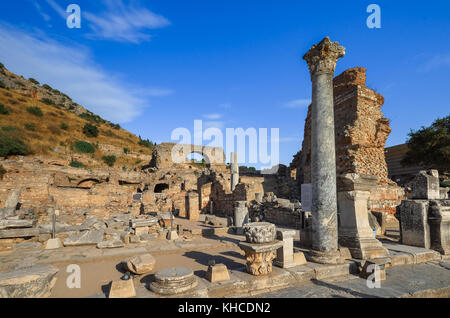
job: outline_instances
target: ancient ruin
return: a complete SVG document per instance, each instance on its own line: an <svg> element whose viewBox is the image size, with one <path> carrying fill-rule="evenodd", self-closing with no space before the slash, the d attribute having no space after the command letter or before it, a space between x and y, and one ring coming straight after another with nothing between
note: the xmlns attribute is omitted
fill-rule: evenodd
<svg viewBox="0 0 450 318"><path fill-rule="evenodd" d="M131 147L132 142L148 149L131 149L97 142L92 153L64 152L0 158L0 165L5 171L0 177L0 297L51 297L74 295L64 284L68 272L61 263L81 264L95 287L75 297L98 295L111 298L146 297L225 297L252 296L310 281L353 275L368 279L376 272L380 274L376 282L389 279L385 271L397 266L446 261L450 252L450 203L446 189L441 188L437 171L422 171L415 176L408 193L388 177L384 148L391 129L381 110L384 103L383 96L366 86L366 69L359 67L349 69L334 78L336 64L345 54L345 48L326 37L302 56L309 70L312 84L312 100L305 123L302 147L289 167L281 164L269 174L239 166L239 153L232 151L227 165L224 148L199 145L168 143L150 144L117 128L117 138ZM8 73L3 73L8 89L0 88L0 94L19 94L24 98L60 98L59 94L36 88L25 89L16 83L28 82ZM74 115L88 117L84 107L66 102L58 109ZM98 153L118 157L124 165L117 167L98 162ZM100 127L104 132L111 123L104 122ZM193 160L191 154L202 156L202 160ZM125 165L131 160L135 165Z"/></svg>

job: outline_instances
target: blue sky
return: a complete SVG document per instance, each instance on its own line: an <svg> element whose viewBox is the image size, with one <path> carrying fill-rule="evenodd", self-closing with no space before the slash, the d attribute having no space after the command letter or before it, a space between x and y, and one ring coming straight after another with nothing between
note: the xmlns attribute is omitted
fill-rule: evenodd
<svg viewBox="0 0 450 318"><path fill-rule="evenodd" d="M202 119L205 125L221 128L280 128L280 163L289 164L293 156L301 147L304 123L311 92L309 73L305 62L300 59L310 47L326 36L346 47L346 56L337 63L336 75L350 67L361 66L367 68L367 85L386 97L382 112L391 120L392 133L387 142L388 146L404 143L410 128L416 129L450 113L450 1L363 1L359 0L337 1L208 1L198 0L194 1L58 0L18 0L0 2L0 60L12 71L26 77L33 77L70 95L73 99L106 119L119 123L133 133L157 142L170 141L171 132L178 127L186 127L192 131L195 119ZM65 8L72 3L78 4L82 12L81 29L67 29ZM382 29L370 29L366 27L367 5L377 3L381 9Z"/></svg>

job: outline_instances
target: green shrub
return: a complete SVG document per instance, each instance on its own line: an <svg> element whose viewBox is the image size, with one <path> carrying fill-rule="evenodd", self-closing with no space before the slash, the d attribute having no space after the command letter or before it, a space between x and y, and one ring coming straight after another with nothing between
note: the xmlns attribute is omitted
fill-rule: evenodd
<svg viewBox="0 0 450 318"><path fill-rule="evenodd" d="M130 149L126 148L123 148L123 152L126 154L130 153Z"/></svg>
<svg viewBox="0 0 450 318"><path fill-rule="evenodd" d="M31 123L25 123L24 126L27 130L31 131L35 131L36 129L36 128L35 124Z"/></svg>
<svg viewBox="0 0 450 318"><path fill-rule="evenodd" d="M28 147L23 141L16 137L0 132L0 156L5 157L13 155L26 155L30 152Z"/></svg>
<svg viewBox="0 0 450 318"><path fill-rule="evenodd" d="M37 81L37 80L33 78L29 78L29 81L34 84L39 85L41 84Z"/></svg>
<svg viewBox="0 0 450 318"><path fill-rule="evenodd" d="M35 107L30 107L26 108L27 112L28 112L33 115L40 117L43 117L43 113L41 109L37 106L33 106Z"/></svg>
<svg viewBox="0 0 450 318"><path fill-rule="evenodd" d="M90 143L83 141L79 141L75 143L74 146L75 151L82 153L94 153L95 151L95 147Z"/></svg>
<svg viewBox="0 0 450 318"><path fill-rule="evenodd" d="M142 139L139 137L140 139L138 143L139 145L152 149L156 144L153 143L147 139L146 140Z"/></svg>
<svg viewBox="0 0 450 318"><path fill-rule="evenodd" d="M114 164L116 160L116 156L112 155L108 156L105 156L102 158L105 163L109 166L111 167L115 165Z"/></svg>
<svg viewBox="0 0 450 318"><path fill-rule="evenodd" d="M100 116L92 114L93 113L83 113L79 115L79 117L91 122L99 124L100 123L105 123L105 120L100 117Z"/></svg>
<svg viewBox="0 0 450 318"><path fill-rule="evenodd" d="M5 68L4 64L0 62L0 69L4 69Z"/></svg>
<svg viewBox="0 0 450 318"><path fill-rule="evenodd" d="M5 115L9 115L9 109L2 104L0 104L0 114Z"/></svg>
<svg viewBox="0 0 450 318"><path fill-rule="evenodd" d="M2 180L4 175L5 175L7 171L6 170L0 163L0 180Z"/></svg>
<svg viewBox="0 0 450 318"><path fill-rule="evenodd" d="M113 129L120 130L121 128L121 126L119 124L109 123L109 126L113 128Z"/></svg>
<svg viewBox="0 0 450 318"><path fill-rule="evenodd" d="M83 129L83 133L88 137L97 137L99 133L99 131L97 127L91 124L87 123L84 127Z"/></svg>
<svg viewBox="0 0 450 318"><path fill-rule="evenodd" d="M3 126L2 129L4 131L8 131L6 132L10 131L14 131L17 130L17 127L13 126Z"/></svg>
<svg viewBox="0 0 450 318"><path fill-rule="evenodd" d="M72 160L69 165L72 167L77 168L84 168L84 166L81 162L74 160Z"/></svg>
<svg viewBox="0 0 450 318"><path fill-rule="evenodd" d="M42 98L41 101L42 102L48 105L55 105L54 101L48 98Z"/></svg>
<svg viewBox="0 0 450 318"><path fill-rule="evenodd" d="M52 87L47 84L43 84L42 87L48 90L53 90Z"/></svg>
<svg viewBox="0 0 450 318"><path fill-rule="evenodd" d="M6 86L3 81L0 81L0 88L1 88L5 89L6 87Z"/></svg>
<svg viewBox="0 0 450 318"><path fill-rule="evenodd" d="M63 130L68 130L69 126L65 123L63 123L65 122L61 123L60 128Z"/></svg>

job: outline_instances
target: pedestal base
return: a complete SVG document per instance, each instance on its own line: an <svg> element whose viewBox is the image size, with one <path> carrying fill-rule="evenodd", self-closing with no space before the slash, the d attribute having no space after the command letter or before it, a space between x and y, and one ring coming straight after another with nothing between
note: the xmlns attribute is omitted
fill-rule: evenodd
<svg viewBox="0 0 450 318"><path fill-rule="evenodd" d="M381 242L374 238L362 238L351 236L339 236L339 244L348 248L353 258L366 260L373 259L389 257L389 253L387 249L382 246Z"/></svg>
<svg viewBox="0 0 450 318"><path fill-rule="evenodd" d="M341 254L340 250L329 252L322 252L313 250L312 249L307 257L308 261L321 264L343 264L345 263L345 259Z"/></svg>

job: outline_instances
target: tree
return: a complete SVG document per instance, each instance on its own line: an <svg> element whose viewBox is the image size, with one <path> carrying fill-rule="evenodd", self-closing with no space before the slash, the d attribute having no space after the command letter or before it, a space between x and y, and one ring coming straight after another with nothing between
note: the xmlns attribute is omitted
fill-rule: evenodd
<svg viewBox="0 0 450 318"><path fill-rule="evenodd" d="M99 133L99 131L97 127L88 123L84 126L83 131L83 133L88 137L97 137Z"/></svg>
<svg viewBox="0 0 450 318"><path fill-rule="evenodd" d="M450 116L436 119L430 127L423 127L416 131L411 130L407 143L409 149L405 157L402 161L402 165L415 165L428 167L438 169L441 173L450 171Z"/></svg>

